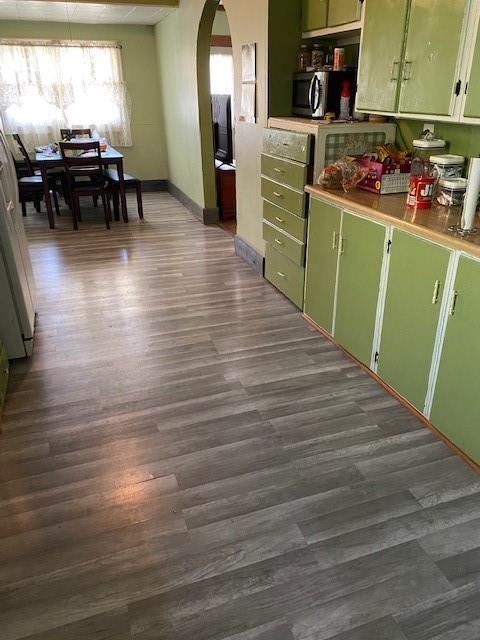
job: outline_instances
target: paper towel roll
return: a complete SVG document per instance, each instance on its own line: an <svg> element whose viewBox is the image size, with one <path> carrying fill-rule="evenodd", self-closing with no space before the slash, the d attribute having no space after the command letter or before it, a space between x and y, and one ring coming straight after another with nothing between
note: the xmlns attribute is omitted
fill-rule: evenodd
<svg viewBox="0 0 480 640"><path fill-rule="evenodd" d="M468 184L465 196L461 222L461 228L464 230L470 230L474 228L474 222L476 210L480 192L480 158L475 157L470 160L468 180Z"/></svg>

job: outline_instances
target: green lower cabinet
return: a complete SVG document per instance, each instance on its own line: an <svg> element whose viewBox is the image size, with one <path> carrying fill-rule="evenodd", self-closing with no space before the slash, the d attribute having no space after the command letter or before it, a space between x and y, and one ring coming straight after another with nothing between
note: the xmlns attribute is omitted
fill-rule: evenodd
<svg viewBox="0 0 480 640"><path fill-rule="evenodd" d="M268 222L264 220L263 225L263 239L274 246L279 252L286 256L296 264L303 267L305 260L305 243L299 241Z"/></svg>
<svg viewBox="0 0 480 640"><path fill-rule="evenodd" d="M480 263L462 256L459 263L454 289L450 304L450 310L435 389L430 420L444 435L476 462L480 464L480 402L479 385L480 341L477 330L480 316Z"/></svg>
<svg viewBox="0 0 480 640"><path fill-rule="evenodd" d="M336 309L334 331L335 338L346 350L367 366L371 364L381 277L385 251L386 227L363 218L344 212L342 221Z"/></svg>
<svg viewBox="0 0 480 640"><path fill-rule="evenodd" d="M301 191L294 190L289 187L266 178L262 176L261 181L261 192L264 199L298 216L305 217L305 212L306 194Z"/></svg>
<svg viewBox="0 0 480 640"><path fill-rule="evenodd" d="M307 263L305 277L305 295L304 310L305 314L330 333L332 333L338 254L342 210L336 206L311 198L308 228L307 255Z"/></svg>
<svg viewBox="0 0 480 640"><path fill-rule="evenodd" d="M328 27L333 27L358 21L361 16L361 4L360 0L329 0L328 6L327 21Z"/></svg>
<svg viewBox="0 0 480 640"><path fill-rule="evenodd" d="M268 280L294 303L299 308L303 308L304 268L294 263L287 257L279 252L267 243L266 247L265 264L265 278Z"/></svg>
<svg viewBox="0 0 480 640"><path fill-rule="evenodd" d="M395 230L392 239L390 262L378 364L378 375L420 411L424 409L444 289L451 252L443 247L433 244L401 231Z"/></svg>
<svg viewBox="0 0 480 640"><path fill-rule="evenodd" d="M0 341L0 416L2 411L5 400L8 382L9 372L9 363L6 351L2 343Z"/></svg>

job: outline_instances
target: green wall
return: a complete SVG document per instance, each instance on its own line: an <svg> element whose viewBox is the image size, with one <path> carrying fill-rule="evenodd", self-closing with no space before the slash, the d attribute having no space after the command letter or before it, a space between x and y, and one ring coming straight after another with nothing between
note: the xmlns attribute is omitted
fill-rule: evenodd
<svg viewBox="0 0 480 640"><path fill-rule="evenodd" d="M197 47L199 28L205 0L182 0L178 9L170 14L155 27L158 61L169 164L169 180L202 208L215 206L215 197L212 202L210 194L205 194L203 180L198 94L197 67Z"/></svg>
<svg viewBox="0 0 480 640"><path fill-rule="evenodd" d="M221 10L217 10L215 16L212 33L215 35L230 36L230 30L227 16L226 12Z"/></svg>
<svg viewBox="0 0 480 640"><path fill-rule="evenodd" d="M448 143L447 151L451 153L465 156L467 158L480 155L480 125L474 125L458 124L435 122L435 137L445 139ZM401 136L398 141L405 144L406 148L411 148L413 139L418 138L423 130L423 125L428 121L428 117L421 121L401 119L396 120Z"/></svg>
<svg viewBox="0 0 480 640"><path fill-rule="evenodd" d="M154 27L131 25L117 25L69 24L58 22L0 21L0 37L29 38L47 38L93 40L116 40L122 44L122 61L125 81L129 91L132 103L132 132L133 146L121 149L125 156L125 167L128 172L143 179L165 179L169 176L159 86Z"/></svg>

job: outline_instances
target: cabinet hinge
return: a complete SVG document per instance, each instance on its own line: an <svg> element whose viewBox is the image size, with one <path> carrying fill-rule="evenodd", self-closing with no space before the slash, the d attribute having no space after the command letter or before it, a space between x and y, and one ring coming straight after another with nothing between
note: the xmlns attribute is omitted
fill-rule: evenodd
<svg viewBox="0 0 480 640"><path fill-rule="evenodd" d="M387 245L387 254L390 254L392 244L392 240L388 240Z"/></svg>
<svg viewBox="0 0 480 640"><path fill-rule="evenodd" d="M461 87L462 83L461 80L458 80L455 87L455 95L458 96L460 95Z"/></svg>
<svg viewBox="0 0 480 640"><path fill-rule="evenodd" d="M467 82L466 81L465 90L464 92L466 96L466 93L467 95L469 83Z"/></svg>
<svg viewBox="0 0 480 640"><path fill-rule="evenodd" d="M379 354L378 350L375 354L374 358L374 362L377 363L378 363L379 359Z"/></svg>

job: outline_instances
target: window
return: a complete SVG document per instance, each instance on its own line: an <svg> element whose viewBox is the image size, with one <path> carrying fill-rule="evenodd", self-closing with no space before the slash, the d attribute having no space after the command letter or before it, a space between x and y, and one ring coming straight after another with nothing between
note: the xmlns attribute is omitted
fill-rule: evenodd
<svg viewBox="0 0 480 640"><path fill-rule="evenodd" d="M233 96L234 88L234 71L232 50L228 48L213 48L210 57L210 72L211 94L219 94L223 95L228 94Z"/></svg>
<svg viewBox="0 0 480 640"><path fill-rule="evenodd" d="M78 127L90 127L95 129L113 145L131 146L130 116L128 93L122 76L121 49L115 42L105 42L0 40L0 114L6 133L20 133L29 147L50 142L59 138L59 128Z"/></svg>

